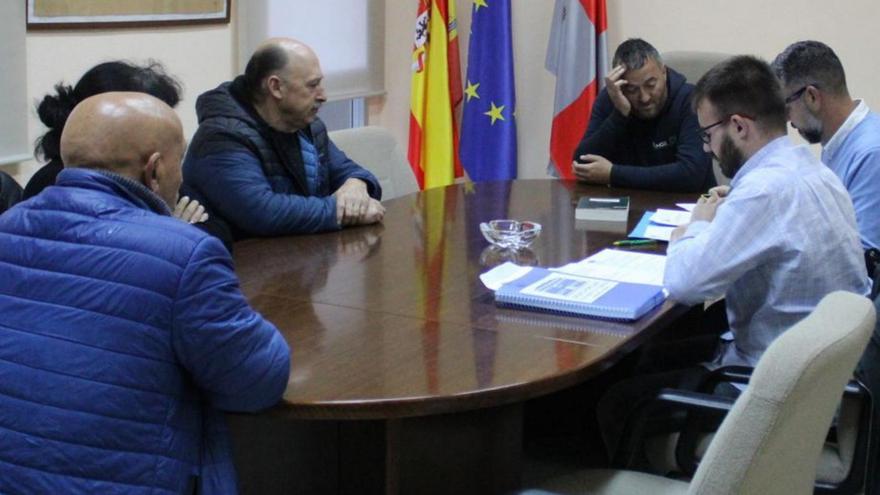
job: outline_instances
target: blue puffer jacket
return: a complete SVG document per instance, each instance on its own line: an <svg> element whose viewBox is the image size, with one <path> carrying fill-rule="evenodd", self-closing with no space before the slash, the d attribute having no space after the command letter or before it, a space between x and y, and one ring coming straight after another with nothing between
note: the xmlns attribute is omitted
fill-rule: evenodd
<svg viewBox="0 0 880 495"><path fill-rule="evenodd" d="M318 118L307 128L292 134L272 129L243 97L242 76L199 96L196 105L199 127L188 148L183 168L184 193L199 200L215 218L226 220L235 239L317 232L340 229L336 219L336 202L332 195L349 177L365 181L370 196L381 200L381 186L373 174L351 160L329 140L324 124ZM304 138L313 144L318 154L317 167L304 162L300 142Z"/></svg>
<svg viewBox="0 0 880 495"><path fill-rule="evenodd" d="M118 175L83 169L64 169L56 185L0 215L0 485L0 493L189 494L199 475L202 494L236 493L235 479L218 410L255 411L276 404L286 387L290 364L289 347L276 329L251 308L241 294L229 255L216 239L169 216L164 203L143 186Z"/></svg>

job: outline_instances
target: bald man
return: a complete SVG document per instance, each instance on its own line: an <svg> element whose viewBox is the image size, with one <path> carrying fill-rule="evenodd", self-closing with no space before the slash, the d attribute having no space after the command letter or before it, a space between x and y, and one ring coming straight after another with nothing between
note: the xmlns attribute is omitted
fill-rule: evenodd
<svg viewBox="0 0 880 495"><path fill-rule="evenodd" d="M329 140L325 126L316 114L326 99L322 84L323 74L316 54L306 45L295 40L279 38L266 41L253 54L243 75L201 95L196 104L199 127L190 145L184 165L184 192L204 204L215 221L226 221L234 239L330 231L349 226L379 222L384 214L379 183L371 173L352 161Z"/></svg>
<svg viewBox="0 0 880 495"><path fill-rule="evenodd" d="M180 162L184 147L180 121L169 106L143 93L106 93L83 100L71 113L60 140L64 167L54 187L0 215L0 424L0 493L195 493L236 493L236 483L219 410L254 411L276 404L286 387L290 364L289 348L277 330L249 306L240 292L229 255L217 239L171 216L181 178Z"/></svg>

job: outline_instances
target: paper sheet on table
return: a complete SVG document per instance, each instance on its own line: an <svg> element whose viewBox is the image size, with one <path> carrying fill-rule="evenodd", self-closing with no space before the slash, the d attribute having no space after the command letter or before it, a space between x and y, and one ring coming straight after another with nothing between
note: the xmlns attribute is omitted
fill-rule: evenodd
<svg viewBox="0 0 880 495"><path fill-rule="evenodd" d="M605 249L581 261L563 266L555 270L570 274L614 281L635 283L662 286L666 260L666 255L643 253L611 249Z"/></svg>
<svg viewBox="0 0 880 495"><path fill-rule="evenodd" d="M664 226L656 225L649 225L646 229L643 237L649 239L653 239L668 242L675 227Z"/></svg>
<svg viewBox="0 0 880 495"><path fill-rule="evenodd" d="M478 276L486 287L493 291L497 290L504 284L517 279L524 275L531 270L531 267L517 265L511 262L506 262Z"/></svg>
<svg viewBox="0 0 880 495"><path fill-rule="evenodd" d="M690 221L691 213L687 211L664 209L658 209L651 218L651 223L668 226L677 226L685 224Z"/></svg>
<svg viewBox="0 0 880 495"><path fill-rule="evenodd" d="M676 203L676 206L685 210L689 212L692 212L696 205L696 203Z"/></svg>

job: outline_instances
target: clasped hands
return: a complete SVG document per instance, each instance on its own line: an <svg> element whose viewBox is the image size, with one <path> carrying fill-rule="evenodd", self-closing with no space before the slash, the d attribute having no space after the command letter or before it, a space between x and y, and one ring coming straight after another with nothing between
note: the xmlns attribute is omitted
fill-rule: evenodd
<svg viewBox="0 0 880 495"><path fill-rule="evenodd" d="M350 178L332 194L336 199L336 211L337 223L342 226L370 224L381 221L384 216L385 208L380 202L370 197L365 182L355 178Z"/></svg>

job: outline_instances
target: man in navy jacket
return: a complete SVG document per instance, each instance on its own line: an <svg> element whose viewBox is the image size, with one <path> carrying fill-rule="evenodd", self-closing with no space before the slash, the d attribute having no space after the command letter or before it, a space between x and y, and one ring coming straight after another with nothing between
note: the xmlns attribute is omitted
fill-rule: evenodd
<svg viewBox="0 0 880 495"><path fill-rule="evenodd" d="M593 107L588 128L573 157L573 172L580 181L617 187L687 192L706 191L716 184L712 168L711 157L703 149L696 117L690 106L690 98L693 88L681 74L665 66L657 50L650 44L640 39L630 39L618 46L613 59L614 67L605 80L606 86L599 94Z"/></svg>
<svg viewBox="0 0 880 495"><path fill-rule="evenodd" d="M243 75L201 95L195 104L200 125L190 145L184 165L184 191L205 205L215 222L221 219L227 223L234 239L327 231L347 226L379 222L384 214L379 183L371 173L349 159L328 138L325 126L317 117L318 110L326 100L321 83L323 77L317 57L309 47L296 40L269 39L254 52Z"/></svg>
<svg viewBox="0 0 880 495"><path fill-rule="evenodd" d="M185 147L180 123L172 109L154 97L140 93L104 93L84 100L72 112L62 134L61 151L65 167L54 186L0 215L0 433L0 493L190 494L198 483L201 493L224 494L237 492L221 411L255 411L276 404L286 388L290 367L289 347L276 328L252 309L241 294L230 257L217 239L171 216L181 179L180 161Z"/></svg>

